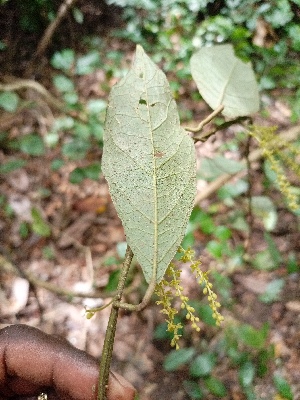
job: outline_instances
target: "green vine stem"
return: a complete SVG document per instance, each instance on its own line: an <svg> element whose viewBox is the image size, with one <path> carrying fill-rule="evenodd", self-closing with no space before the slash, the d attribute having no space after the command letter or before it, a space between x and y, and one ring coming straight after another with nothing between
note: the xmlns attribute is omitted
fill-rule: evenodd
<svg viewBox="0 0 300 400"><path fill-rule="evenodd" d="M107 400L107 391L109 375L109 371L112 357L113 347L116 329L119 308L119 304L122 297L123 292L127 276L132 260L133 256L133 252L128 245L125 256L125 259L119 280L117 289L117 293L114 298L106 332L103 349L99 370L98 391L97 400Z"/></svg>

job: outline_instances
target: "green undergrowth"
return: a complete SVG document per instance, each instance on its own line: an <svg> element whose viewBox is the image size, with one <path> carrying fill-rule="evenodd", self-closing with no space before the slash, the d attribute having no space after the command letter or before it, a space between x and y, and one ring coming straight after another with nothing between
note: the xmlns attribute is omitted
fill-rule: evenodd
<svg viewBox="0 0 300 400"><path fill-rule="evenodd" d="M283 399L293 399L292 390L286 378L272 371L275 360L273 347L269 344L270 326L264 324L258 329L238 321L226 321L217 338L216 322L222 321L218 309L231 311L235 301L232 291L234 284L231 276L237 271L261 271L270 273L270 278L264 292L257 299L266 306L280 300L288 277L299 272L298 256L291 250L282 254L278 249L275 235L281 211L290 212L296 222L299 215L299 166L296 161L299 156L299 139L290 144L276 138L276 128L253 127L248 130L254 141L261 145L264 157L259 175L261 182L260 192L251 193L251 183L246 174L246 164L237 157L242 151L248 138L246 130L237 133L234 138L224 141L219 149L212 155L202 158L197 178L208 184L226 174L237 175L232 182L222 185L216 192L216 196L203 207L194 206L182 245L183 249L194 248L210 260L209 282L199 263L182 256L179 264L188 261L193 267L206 301L193 300L188 301L178 282L178 271L172 265L168 272L165 287L171 283L181 302L181 308L175 310L166 297L160 300L168 322L156 327L155 340L169 340L180 350L170 351L163 363L167 371L185 370L186 376L183 386L190 399L204 399L207 393L220 398L228 396L228 389L217 367L225 357L241 390L247 399L255 399L255 385L266 376L271 376L275 393ZM300 116L299 61L300 38L299 24L294 20L300 5L297 1L280 0L275 8L273 2L224 1L225 5L214 11L212 1L197 2L173 1L108 1L122 7L127 28L113 33L120 40L140 43L172 78L171 86L174 97L179 98L182 93L199 102L201 98L190 86L191 75L188 62L194 50L203 45L227 42L233 43L237 54L244 59L253 61L261 89L268 93L274 89L285 89L286 101L292 106L291 122L297 122ZM5 176L18 169L27 168L32 160L44 160L49 157L51 171L59 171L69 164L73 166L68 178L71 184L80 185L84 179L98 180L101 173L100 154L102 150L105 112L107 105L107 96L114 78L123 77L127 69L123 53L117 50L106 50L104 41L92 37L84 39L85 53L77 54L69 48L56 51L49 61L52 69L51 90L62 103L62 110L54 110L54 121L44 134L37 128L24 134L14 135L7 131L0 132L0 145L7 159L0 166L0 173ZM51 237L51 226L37 207L31 207L31 223L21 222L19 228L20 239L25 240L32 233L47 238ZM38 105L28 100L22 91L1 91L0 96L0 107L3 112L13 115L25 108L33 111ZM199 342L187 341L187 347L181 346L183 333L189 332L189 321L197 334L200 321L212 329L217 339L212 346L206 338ZM98 88L103 95L83 97L79 82L100 70L104 73L104 78ZM253 223L249 219L249 214L261 230L262 248L251 252L245 245L253 230ZM262 45L256 44L257 26L261 21L265 22L268 32ZM5 218L15 218L6 196L0 194L0 204ZM119 273L118 269L111 274L106 291L113 291L116 287ZM117 257L106 261L107 265L119 265L122 259L121 249ZM193 118L193 111L182 109L181 114L189 123ZM43 254L48 260L54 256L51 246L45 246ZM39 193L41 199L50 198L50 192L41 187ZM218 295L218 303L211 291L210 283ZM35 7L46 6L45 2L35 2ZM54 10L47 10L49 21ZM79 9L76 18L82 18ZM169 292L163 287L161 294Z"/></svg>
<svg viewBox="0 0 300 400"><path fill-rule="evenodd" d="M143 1L109 0L108 3L122 7L123 15L127 27L116 32L119 38L128 40L142 45L148 53L153 55L155 61L161 63L165 71L169 71L175 75L173 85L174 91L178 93L182 90L180 86L187 86L190 76L188 61L195 50L204 45L210 45L222 43L232 43L238 55L247 60L251 60L258 76L261 90L267 91L281 87L288 89L286 93L286 101L292 105L292 119L295 123L299 118L299 101L300 97L299 84L300 66L299 68L300 31L298 22L299 4L296 0L264 1L260 2L241 0L235 1L215 2L208 0L198 2L157 0Z"/></svg>

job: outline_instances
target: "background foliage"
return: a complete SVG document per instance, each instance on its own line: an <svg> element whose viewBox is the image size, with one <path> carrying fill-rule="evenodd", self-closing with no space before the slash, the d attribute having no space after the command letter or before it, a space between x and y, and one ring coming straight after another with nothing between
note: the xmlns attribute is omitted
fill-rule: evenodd
<svg viewBox="0 0 300 400"><path fill-rule="evenodd" d="M181 120L189 125L199 121L208 113L192 80L189 64L191 54L205 44L232 43L238 56L253 63L261 91L262 108L256 119L274 125L271 105L279 98L290 111L280 129L286 129L291 123L298 123L300 115L300 65L299 61L300 39L300 4L298 0L261 1L227 0L221 1L109 0L91 2L90 9L81 0L73 7L66 22L56 33L41 62L45 72L37 69L33 78L42 82L61 103L61 108L53 108L45 128L35 121L24 130L0 129L1 165L2 183L14 172L24 168L31 172L31 163L50 159L51 171L62 174L67 171L70 184L80 186L85 182L98 181L101 174L100 158L102 150L103 128L108 93L112 85L126 73L135 43L141 44L154 61L161 66L169 78L173 94L178 102ZM278 192L278 179L268 160L262 161L248 177L239 175L248 169L241 159L257 146L243 129L238 128L217 134L202 155L198 174L199 184L214 182L226 173L238 176L234 180L221 186L214 195L194 207L183 243L184 247L192 246L203 259L203 266L209 266L216 290L221 298L225 319L224 329L217 330L209 306L196 295L192 305L204 324L200 339L184 327L184 348L174 353L168 346L169 337L164 323L157 321L153 340L166 357L163 364L166 371L182 374L185 393L192 399L227 397L229 392L222 367L232 375L244 399L256 399L256 389L261 382L268 382L276 399L296 399L291 377L285 373L283 358L270 340L272 332L276 327L271 314L286 298L291 284L299 278L299 262L296 236L299 228L299 210L291 212L283 197ZM25 77L26 65L47 25L56 18L59 1L35 0L30 2L1 0L0 16L4 27L9 15L17 32L24 32L20 39L9 35L10 29L2 30L0 40L0 56L1 74L20 78ZM40 187L27 219L19 220L5 191L0 195L1 215L8 237L17 228L20 246L41 237L45 260L55 258L52 241L56 233L43 208L52 196L45 184ZM16 117L23 110L45 116L42 106L47 99L29 95L23 90L0 91L0 115ZM244 296L244 289L238 289L241 276L267 277L267 283L256 297L260 309L264 309L267 315L250 321L234 311ZM106 290L114 290L120 261L123 255L121 242L118 254L105 262L116 267L109 280ZM84 90L82 84L100 71L102 75L96 92ZM293 192L299 197L299 178L287 167L286 172ZM183 310L177 318L184 323L186 315ZM299 138L292 143L299 152ZM110 22L110 29L105 24L105 20ZM288 148L284 161L290 153Z"/></svg>

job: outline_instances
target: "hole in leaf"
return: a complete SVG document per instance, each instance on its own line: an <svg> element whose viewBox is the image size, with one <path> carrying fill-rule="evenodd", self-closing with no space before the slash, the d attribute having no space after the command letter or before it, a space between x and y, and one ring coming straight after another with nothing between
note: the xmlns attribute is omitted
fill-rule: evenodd
<svg viewBox="0 0 300 400"><path fill-rule="evenodd" d="M147 105L147 103L145 99L140 99L139 102L139 104L143 104Z"/></svg>

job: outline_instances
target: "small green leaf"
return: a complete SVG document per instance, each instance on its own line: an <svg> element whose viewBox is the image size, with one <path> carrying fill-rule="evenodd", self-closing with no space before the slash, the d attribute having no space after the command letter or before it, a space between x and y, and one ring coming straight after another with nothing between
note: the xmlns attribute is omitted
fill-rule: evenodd
<svg viewBox="0 0 300 400"><path fill-rule="evenodd" d="M253 363L249 361L247 362L245 362L240 368L238 374L240 383L243 388L247 387L251 385L252 385L255 375L255 367Z"/></svg>
<svg viewBox="0 0 300 400"><path fill-rule="evenodd" d="M218 155L213 159L215 167L218 169L223 172L221 173L235 174L245 169L246 168L244 163L219 155Z"/></svg>
<svg viewBox="0 0 300 400"><path fill-rule="evenodd" d="M295 254L293 253L289 253L288 257L287 266L287 270L289 274L298 273L300 272L300 266L297 260L297 258Z"/></svg>
<svg viewBox="0 0 300 400"><path fill-rule="evenodd" d="M265 349L261 350L258 355L257 360L257 374L260 378L261 377L265 376L269 371L269 364L272 359L273 361L275 356L274 351L274 346L272 345Z"/></svg>
<svg viewBox="0 0 300 400"><path fill-rule="evenodd" d="M59 91L63 93L68 92L75 90L73 81L64 75L55 75L53 78L53 82L55 86Z"/></svg>
<svg viewBox="0 0 300 400"><path fill-rule="evenodd" d="M274 229L276 225L277 221L277 213L274 204L270 198L265 196L254 196L251 200L252 209L254 214L260 218L261 218L264 224L265 230L270 231Z"/></svg>
<svg viewBox="0 0 300 400"><path fill-rule="evenodd" d="M51 230L49 226L44 220L39 210L35 208L32 208L31 212L32 220L32 230L37 234L44 237L49 237L51 234Z"/></svg>
<svg viewBox="0 0 300 400"><path fill-rule="evenodd" d="M280 299L280 294L285 284L285 280L281 278L279 279L275 279L269 283L267 285L264 293L259 296L260 301L264 302L265 303L271 303Z"/></svg>
<svg viewBox="0 0 300 400"><path fill-rule="evenodd" d="M239 180L233 184L226 184L219 189L218 191L218 195L219 199L224 200L224 199L233 198L240 196L242 194L247 192L249 186L247 182L241 179Z"/></svg>
<svg viewBox="0 0 300 400"><path fill-rule="evenodd" d="M214 232L214 236L219 239L223 241L229 240L232 235L232 233L230 229L225 226L217 226L216 230Z"/></svg>
<svg viewBox="0 0 300 400"><path fill-rule="evenodd" d="M268 324L264 324L261 329L258 329L258 330L247 324L244 324L239 327L237 331L238 335L243 342L247 345L257 349L260 349L264 347L268 335L269 329Z"/></svg>
<svg viewBox="0 0 300 400"><path fill-rule="evenodd" d="M7 91L8 92L4 92L0 93L0 107L9 112L15 112L18 106L19 100L19 98L17 94L16 93Z"/></svg>
<svg viewBox="0 0 300 400"><path fill-rule="evenodd" d="M214 110L221 105L224 105L223 114L228 117L233 118L250 115L259 111L259 98L258 87L251 64L243 62L235 56L233 46L229 44L224 44L210 47L203 47L196 53L192 57L190 62L192 75L196 83L201 95L209 105Z"/></svg>
<svg viewBox="0 0 300 400"><path fill-rule="evenodd" d="M166 357L163 364L165 370L169 372L177 370L178 368L187 363L190 361L195 353L195 349L193 348L181 348L183 349L176 350L172 350Z"/></svg>
<svg viewBox="0 0 300 400"><path fill-rule="evenodd" d="M84 20L84 16L80 9L76 7L74 7L72 11L73 15L74 18L77 23L82 24Z"/></svg>
<svg viewBox="0 0 300 400"><path fill-rule="evenodd" d="M44 136L45 143L48 147L52 148L56 146L59 140L59 133L54 131L50 131Z"/></svg>
<svg viewBox="0 0 300 400"><path fill-rule="evenodd" d="M74 126L74 132L77 137L84 140L88 140L90 138L91 132L89 125L83 123L77 122L76 122Z"/></svg>
<svg viewBox="0 0 300 400"><path fill-rule="evenodd" d="M97 51L92 51L87 54L83 56L78 58L76 64L76 68L75 70L77 75L84 75L92 73L96 68L100 66L100 59L99 52Z"/></svg>
<svg viewBox="0 0 300 400"><path fill-rule="evenodd" d="M206 249L213 257L217 258L221 258L223 254L224 248L224 247L223 243L218 242L214 240L212 240L207 243Z"/></svg>
<svg viewBox="0 0 300 400"><path fill-rule="evenodd" d="M277 268L276 264L275 264L269 251L269 249L267 249L256 253L252 261L252 263L257 269L264 270L271 270Z"/></svg>
<svg viewBox="0 0 300 400"><path fill-rule="evenodd" d="M81 159L85 157L87 152L91 146L91 143L89 142L77 139L78 140L73 140L69 142L64 144L62 147L62 154L72 160L76 160Z"/></svg>
<svg viewBox="0 0 300 400"><path fill-rule="evenodd" d="M65 49L60 52L56 52L52 58L51 60L51 64L54 68L59 69L63 71L69 71L72 67L74 63L75 56L74 55L74 51L70 49Z"/></svg>
<svg viewBox="0 0 300 400"><path fill-rule="evenodd" d="M267 160L265 160L264 165L264 172L269 181L274 184L278 189L279 187L277 183L278 179L276 172L272 170L271 165L271 163Z"/></svg>
<svg viewBox="0 0 300 400"><path fill-rule="evenodd" d="M181 243L181 245L184 249L188 249L186 248L190 247L192 248L195 242L194 231L195 230L190 229L190 224L188 224L187 231L187 232L183 239Z"/></svg>
<svg viewBox="0 0 300 400"><path fill-rule="evenodd" d="M291 21L294 15L292 11L288 0L277 0L276 7L271 7L269 11L269 12L266 13L264 17L266 21L270 23L273 28L276 28L283 27Z"/></svg>
<svg viewBox="0 0 300 400"><path fill-rule="evenodd" d="M120 271L119 269L110 273L108 282L106 286L105 287L105 292L111 292L116 290L118 285L120 273Z"/></svg>
<svg viewBox="0 0 300 400"><path fill-rule="evenodd" d="M98 180L101 170L101 166L99 163L95 163L85 167L78 167L76 168L70 173L69 180L71 183L76 184L80 183L81 181L85 179Z"/></svg>
<svg viewBox="0 0 300 400"><path fill-rule="evenodd" d="M230 303L232 300L232 292L231 294L233 284L229 276L225 275L227 274L220 273L216 271L212 271L211 274L217 288L218 294L219 295L220 295L222 299L222 304L223 302Z"/></svg>
<svg viewBox="0 0 300 400"><path fill-rule="evenodd" d="M257 397L254 391L252 386L246 386L243 390L243 391L245 395L247 400L257 400Z"/></svg>
<svg viewBox="0 0 300 400"><path fill-rule="evenodd" d="M99 122L98 118L97 121L93 121L92 119L89 124L92 135L96 138L97 142L98 141L101 143L103 139L104 132L104 128L102 122Z"/></svg>
<svg viewBox="0 0 300 400"><path fill-rule="evenodd" d="M89 113L94 114L99 114L104 111L105 111L107 106L107 102L101 99L92 99L88 101L86 106Z"/></svg>
<svg viewBox="0 0 300 400"><path fill-rule="evenodd" d="M168 331L168 326L166 322L162 323L161 323L155 328L153 336L156 340L170 340L173 338L173 334L172 333Z"/></svg>
<svg viewBox="0 0 300 400"><path fill-rule="evenodd" d="M216 358L214 354L210 353L204 353L204 354L197 356L192 362L190 366L190 375L195 378L202 377L206 376L210 374L214 367L216 362Z"/></svg>
<svg viewBox="0 0 300 400"><path fill-rule="evenodd" d="M277 245L273 239L269 232L264 232L264 238L266 241L268 245L268 249L273 261L275 266L278 267L279 265L282 261L282 257Z"/></svg>
<svg viewBox="0 0 300 400"><path fill-rule="evenodd" d="M122 259L126 258L125 257L127 247L127 243L125 241L123 242L118 242L116 248L118 256Z"/></svg>
<svg viewBox="0 0 300 400"><path fill-rule="evenodd" d="M101 172L101 164L99 163L93 163L83 168L86 178L97 181Z"/></svg>
<svg viewBox="0 0 300 400"><path fill-rule="evenodd" d="M246 168L245 164L235 160L229 159L220 155L218 155L213 158L208 158L204 157L201 162L200 168L197 174L198 177L209 181L215 180L215 179L224 174L235 174L245 169Z"/></svg>
<svg viewBox="0 0 300 400"><path fill-rule="evenodd" d="M69 178L70 183L74 184L78 184L82 182L85 178L85 174L83 168L77 167L70 173Z"/></svg>
<svg viewBox="0 0 300 400"><path fill-rule="evenodd" d="M208 304L199 304L199 301L198 304L196 304L191 301L191 305L195 308L196 311L199 316L200 320L204 322L206 324L212 326L216 326L216 320L213 318L212 313L213 315L213 311L211 308Z"/></svg>
<svg viewBox="0 0 300 400"><path fill-rule="evenodd" d="M68 130L73 128L75 123L74 119L73 118L68 116L63 116L65 117L56 118L54 123L53 125L53 129L54 131L63 130Z"/></svg>
<svg viewBox="0 0 300 400"><path fill-rule="evenodd" d="M19 159L13 159L15 160L11 160L1 165L0 166L0 173L8 173L21 168L25 166L26 165L26 161Z"/></svg>
<svg viewBox="0 0 300 400"><path fill-rule="evenodd" d="M275 374L273 378L274 383L277 390L282 397L287 400L293 400L293 394L291 388L289 384L281 375L277 374Z"/></svg>
<svg viewBox="0 0 300 400"><path fill-rule="evenodd" d="M49 245L50 246L44 246L42 250L43 257L48 260L52 260L55 259L55 248L54 250L53 246Z"/></svg>
<svg viewBox="0 0 300 400"><path fill-rule="evenodd" d="M241 210L236 210L231 214L230 219L230 225L232 229L248 232L249 232L249 226L245 218L245 216Z"/></svg>
<svg viewBox="0 0 300 400"><path fill-rule="evenodd" d="M246 362L248 358L248 354L247 352L243 352L239 349L233 346L230 346L227 351L227 354L230 359L233 363L237 365L241 365L245 362Z"/></svg>
<svg viewBox="0 0 300 400"><path fill-rule="evenodd" d="M109 266L116 265L120 264L120 260L114 256L110 256L108 257L103 261L102 265L105 266Z"/></svg>
<svg viewBox="0 0 300 400"><path fill-rule="evenodd" d="M298 23L296 24L292 24L292 25L288 27L288 31L290 39L292 43L292 48L296 51L300 51L300 27Z"/></svg>
<svg viewBox="0 0 300 400"><path fill-rule="evenodd" d="M57 171L58 170L64 165L64 161L60 159L57 159L53 160L51 164L51 168L53 171Z"/></svg>
<svg viewBox="0 0 300 400"><path fill-rule="evenodd" d="M186 380L184 382L183 380L183 385L186 392L191 399L201 399L203 398L203 394L200 388L198 383L194 381Z"/></svg>
<svg viewBox="0 0 300 400"><path fill-rule="evenodd" d="M40 156L44 154L45 152L45 148L43 140L39 135L35 134L29 134L22 136L18 141L20 150L27 154L34 156Z"/></svg>
<svg viewBox="0 0 300 400"><path fill-rule="evenodd" d="M218 379L212 376L210 376L204 379L206 380L204 381L207 388L212 394L218 397L222 397L226 396L227 392L225 385Z"/></svg>
<svg viewBox="0 0 300 400"><path fill-rule="evenodd" d="M211 234L215 231L216 227L213 220L210 215L201 210L197 207L195 207L192 212L190 218L190 223L192 224L192 228L193 230L198 228L199 226L201 230L201 231L206 234Z"/></svg>
<svg viewBox="0 0 300 400"><path fill-rule="evenodd" d="M29 230L28 223L23 221L20 224L19 229L19 233L21 238L23 239L27 238L29 234Z"/></svg>
<svg viewBox="0 0 300 400"><path fill-rule="evenodd" d="M77 104L79 100L77 93L73 92L67 92L63 94L63 98L66 103L70 106L73 106Z"/></svg>

